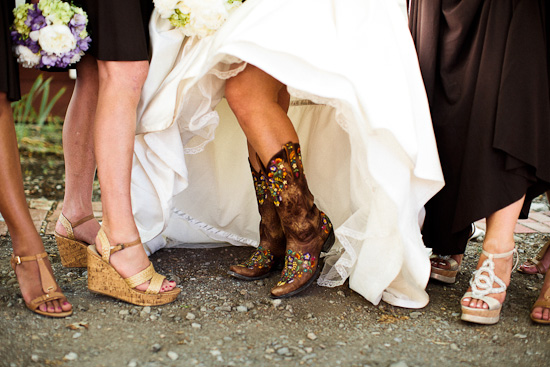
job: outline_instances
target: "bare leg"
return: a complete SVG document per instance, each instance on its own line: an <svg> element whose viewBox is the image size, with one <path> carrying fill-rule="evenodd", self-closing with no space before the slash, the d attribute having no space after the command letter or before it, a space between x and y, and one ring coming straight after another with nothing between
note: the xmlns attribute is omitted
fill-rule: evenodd
<svg viewBox="0 0 550 367"><path fill-rule="evenodd" d="M92 200L93 180L95 175L96 165L94 154L93 129L97 103L99 83L98 78L97 61L92 56L85 56L77 65L77 71L78 75L73 94L66 114L63 131L63 144L66 176L64 201L62 213L73 223L87 216L92 213ZM100 226L97 221L93 220L84 223L74 230L76 238L88 244L93 244ZM63 236L67 236L66 230L59 220L56 224L56 231Z"/></svg>
<svg viewBox="0 0 550 367"><path fill-rule="evenodd" d="M520 213L525 197L524 197L504 208L499 210L492 214L487 218L487 229L485 239L483 245L483 249L488 252L494 254L498 254L505 253L512 250L515 246L514 237L514 229ZM513 263L513 256L500 259L495 259L495 274L507 285L509 285ZM476 299L464 298L461 304L474 308L481 308L488 309L488 305L483 301ZM506 295L506 292L488 295L503 303ZM480 267L487 257L482 254L478 262L477 268Z"/></svg>
<svg viewBox="0 0 550 367"><path fill-rule="evenodd" d="M36 231L28 209L23 187L21 169L12 113L6 94L0 92L0 164L2 175L0 182L0 211L6 222L11 236L14 255L19 256L30 256L45 252L41 239ZM17 276L23 297L27 303L43 294L37 263L33 262L25 262L17 266ZM60 303L57 299L39 306L40 310L50 312L59 312L71 310L72 306L67 302ZM53 273L49 261L45 259L49 271Z"/></svg>
<svg viewBox="0 0 550 367"><path fill-rule="evenodd" d="M133 216L130 196L131 174L136 118L136 109L139 101L141 90L147 74L148 68L147 61L124 62L120 61L98 61L99 79L99 94L94 131L94 143L96 160L98 164L98 174L102 191L103 217L103 226L108 237L112 244L133 242L139 235ZM111 261L114 268L125 278L135 274L148 266L150 262L142 246L135 246L113 254ZM165 280L161 291L172 290L176 284ZM136 287L140 290L147 290L148 282ZM96 246L101 250L101 244L96 239Z"/></svg>
<svg viewBox="0 0 550 367"><path fill-rule="evenodd" d="M298 142L298 136L287 114L289 98L285 85L256 67L249 64L245 70L235 77L228 80L226 86L226 97L231 108L235 114L248 140L249 146L257 153L264 164L288 142ZM254 166L255 153L250 156ZM256 165L255 169L260 168Z"/></svg>

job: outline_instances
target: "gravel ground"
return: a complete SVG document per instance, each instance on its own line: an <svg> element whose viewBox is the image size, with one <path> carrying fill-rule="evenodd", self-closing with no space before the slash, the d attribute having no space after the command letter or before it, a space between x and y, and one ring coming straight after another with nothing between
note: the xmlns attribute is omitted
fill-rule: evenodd
<svg viewBox="0 0 550 367"><path fill-rule="evenodd" d="M250 249L230 247L214 249L177 249L163 250L151 257L158 271L179 282L183 292L175 303L159 307L137 307L86 291L86 269L66 269L61 266L53 236L43 237L47 250L51 255L56 278L76 309L72 317L60 320L42 317L29 312L22 301L14 274L9 265L11 242L7 236L0 239L0 366L293 366L310 365L333 366L510 366L523 365L550 366L550 327L534 324L529 320L529 311L542 285L542 278L514 272L500 323L494 326L480 326L460 321L459 299L467 288L469 275L474 268L482 242L471 242L457 283L451 287L436 282L427 286L432 301L426 308L419 310L399 309L383 303L375 307L345 285L337 288L312 287L300 296L281 301L269 299L269 289L278 281L276 276L261 281L245 282L236 280L225 274L228 267L249 253ZM548 237L540 234L517 235L521 259L533 256ZM48 199L59 198L52 194L63 191L55 186L62 185L45 175L38 187L49 192ZM26 179L26 188L32 197L34 179ZM538 207L548 211L546 200L540 197ZM33 174L27 165L26 173Z"/></svg>

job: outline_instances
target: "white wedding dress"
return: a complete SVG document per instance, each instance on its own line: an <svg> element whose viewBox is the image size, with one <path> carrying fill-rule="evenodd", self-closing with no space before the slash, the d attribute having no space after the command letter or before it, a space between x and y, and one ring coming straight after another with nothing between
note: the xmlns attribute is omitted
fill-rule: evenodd
<svg viewBox="0 0 550 367"><path fill-rule="evenodd" d="M299 135L308 182L320 209L328 214L334 225L337 242L328 256L319 281L320 286L341 286L349 277L349 286L375 305L382 299L396 306L422 308L429 302L425 289L430 274L429 251L424 246L420 232L424 204L444 185L426 98L413 44L404 17L394 1L382 0L247 0L214 35L203 39L187 38L154 13L150 25L153 55L139 110L132 183L132 201L138 227L150 253L164 246L222 244L257 246L259 217L252 180L247 161L246 139L223 97L225 79L237 74L248 62L262 69L287 85L293 98L289 114Z"/></svg>

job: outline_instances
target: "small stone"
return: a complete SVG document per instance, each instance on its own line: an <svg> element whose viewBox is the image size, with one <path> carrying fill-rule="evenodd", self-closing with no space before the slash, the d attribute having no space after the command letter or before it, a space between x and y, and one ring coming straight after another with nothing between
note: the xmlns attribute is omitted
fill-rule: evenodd
<svg viewBox="0 0 550 367"><path fill-rule="evenodd" d="M192 323L191 325L193 329L201 329L202 325L201 327L201 324L197 323Z"/></svg>
<svg viewBox="0 0 550 367"><path fill-rule="evenodd" d="M156 343L151 347L152 352L156 353L160 351L162 348L162 346L160 344Z"/></svg>
<svg viewBox="0 0 550 367"><path fill-rule="evenodd" d="M457 317L461 315L461 314L457 312L454 312L450 315L453 317Z"/></svg>
<svg viewBox="0 0 550 367"><path fill-rule="evenodd" d="M337 296L338 295L341 297L345 297L345 293L344 292L340 290L340 291L337 292Z"/></svg>
<svg viewBox="0 0 550 367"><path fill-rule="evenodd" d="M281 305L282 301L279 299L276 299L272 300L272 303L273 307L277 307Z"/></svg>
<svg viewBox="0 0 550 367"><path fill-rule="evenodd" d="M172 351L169 351L167 354L168 358L169 358L173 361L177 360L179 356L178 354Z"/></svg>
<svg viewBox="0 0 550 367"><path fill-rule="evenodd" d="M420 312L414 311L416 312L411 312L409 315L409 316L411 319L415 319L421 316L423 314Z"/></svg>
<svg viewBox="0 0 550 367"><path fill-rule="evenodd" d="M79 332L73 334L73 339L75 339L79 338L82 334Z"/></svg>
<svg viewBox="0 0 550 367"><path fill-rule="evenodd" d="M450 348L454 351L459 351L460 349L457 344L453 343L451 343Z"/></svg>
<svg viewBox="0 0 550 367"><path fill-rule="evenodd" d="M237 311L242 313L247 312L248 312L248 308L246 306L242 305L241 305L237 307Z"/></svg>
<svg viewBox="0 0 550 367"><path fill-rule="evenodd" d="M31 356L31 360L34 362L39 362L39 356L35 354L32 354Z"/></svg>
<svg viewBox="0 0 550 367"><path fill-rule="evenodd" d="M289 354L290 350L288 349L290 348L284 347L277 349L277 354L281 355L285 355Z"/></svg>
<svg viewBox="0 0 550 367"><path fill-rule="evenodd" d="M305 347L307 348L304 348L304 351L307 353L311 353L313 352L313 348L309 347Z"/></svg>
<svg viewBox="0 0 550 367"><path fill-rule="evenodd" d="M187 313L186 318L188 320L195 320L196 318L195 314L191 313Z"/></svg>
<svg viewBox="0 0 550 367"><path fill-rule="evenodd" d="M513 336L520 339L524 339L528 337L527 336L526 334L520 334L518 333Z"/></svg>
<svg viewBox="0 0 550 367"><path fill-rule="evenodd" d="M158 318L158 316L154 315L150 315L150 320L152 321L156 321Z"/></svg>
<svg viewBox="0 0 550 367"><path fill-rule="evenodd" d="M221 354L221 352L219 350L215 349L213 350L211 350L210 353L212 356L220 356Z"/></svg>
<svg viewBox="0 0 550 367"><path fill-rule="evenodd" d="M311 332L307 334L307 338L311 340L316 340L317 338L317 336L313 333Z"/></svg>
<svg viewBox="0 0 550 367"><path fill-rule="evenodd" d="M275 350L273 348L269 347L267 349L266 347L265 353L270 354L276 353L275 352Z"/></svg>
<svg viewBox="0 0 550 367"><path fill-rule="evenodd" d="M403 361L399 361L399 362L391 364L390 367L408 367L408 365Z"/></svg>
<svg viewBox="0 0 550 367"><path fill-rule="evenodd" d="M129 311L127 310L121 310L120 312L119 310L119 315L124 316L129 315Z"/></svg>
<svg viewBox="0 0 550 367"><path fill-rule="evenodd" d="M137 367L137 365L138 365L136 360L131 360L128 364L127 366L130 367Z"/></svg>
<svg viewBox="0 0 550 367"><path fill-rule="evenodd" d="M71 352L69 353L63 357L63 360L66 361L73 361L77 359L78 357L77 353Z"/></svg>
<svg viewBox="0 0 550 367"><path fill-rule="evenodd" d="M152 313L151 312L151 307L149 306L147 306L143 308L143 312L147 313L148 314Z"/></svg>

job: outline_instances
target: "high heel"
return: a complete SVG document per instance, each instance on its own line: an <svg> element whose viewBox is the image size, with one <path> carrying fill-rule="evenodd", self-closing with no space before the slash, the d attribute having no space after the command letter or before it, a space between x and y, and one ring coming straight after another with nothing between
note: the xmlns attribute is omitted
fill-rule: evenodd
<svg viewBox="0 0 550 367"><path fill-rule="evenodd" d="M66 297L60 292L55 291L58 287L58 286L53 276L44 262L44 258L48 257L48 253L44 252L39 254L30 256L25 256L23 257L12 254L10 263L15 273L16 270L16 266L24 262L33 261L37 262L39 271L40 281L44 295L38 297L28 302L25 301L27 308L36 313L41 315L58 318L61 318L69 316L73 313L72 308L70 311L54 312L43 311L39 309L41 305L55 300L66 301Z"/></svg>
<svg viewBox="0 0 550 367"><path fill-rule="evenodd" d="M279 281L271 291L271 297L276 298L285 298L298 294L310 286L318 277L323 263L321 255L328 252L331 248L335 241L333 226L328 216L318 209L314 202L314 197L308 187L303 168L299 144L289 142L283 146L281 151L274 155L266 168L268 185L281 222L286 239L286 246L285 265Z"/></svg>
<svg viewBox="0 0 550 367"><path fill-rule="evenodd" d="M73 229L90 220L94 219L94 215L91 214L79 220L73 224L61 213L59 217L59 220L67 232L67 236L63 236L56 231L54 233L62 264L65 267L76 267L78 268L87 266L87 250L88 244L75 238Z"/></svg>
<svg viewBox="0 0 550 367"><path fill-rule="evenodd" d="M244 280L256 280L266 278L273 272L282 269L286 244L286 240L281 223L281 222L267 186L267 180L263 171L257 172L250 163L251 174L252 173L257 200L259 213L261 218L259 227L260 237L260 242L258 247L245 262L230 267L228 274L236 278ZM259 157L256 161L260 162Z"/></svg>
<svg viewBox="0 0 550 367"><path fill-rule="evenodd" d="M462 312L461 319L469 322L481 324L495 324L499 321L502 304L494 298L487 296L490 294L495 294L504 293L507 288L506 284L494 273L495 265L493 259L502 259L518 253L515 247L514 249L508 252L500 254L495 254L489 253L484 250L482 252L487 258L482 264L482 266L474 272L470 282L471 291L465 293L461 300L461 304ZM476 299L484 302L488 305L488 309L465 306L462 303L465 298ZM495 282L500 287L494 288Z"/></svg>
<svg viewBox="0 0 550 367"><path fill-rule="evenodd" d="M94 245L88 247L88 287L90 291L108 296L133 304L141 306L154 306L166 304L174 301L181 291L178 287L168 291L160 292L165 277L159 274L155 271L152 263L145 269L134 275L124 279L114 268L110 263L110 256L117 252L136 245L141 245L141 241L139 238L131 243L124 244L122 243L112 247L102 227L97 237L101 244L102 248L101 256ZM148 281L151 281L146 291L141 291L134 288Z"/></svg>

